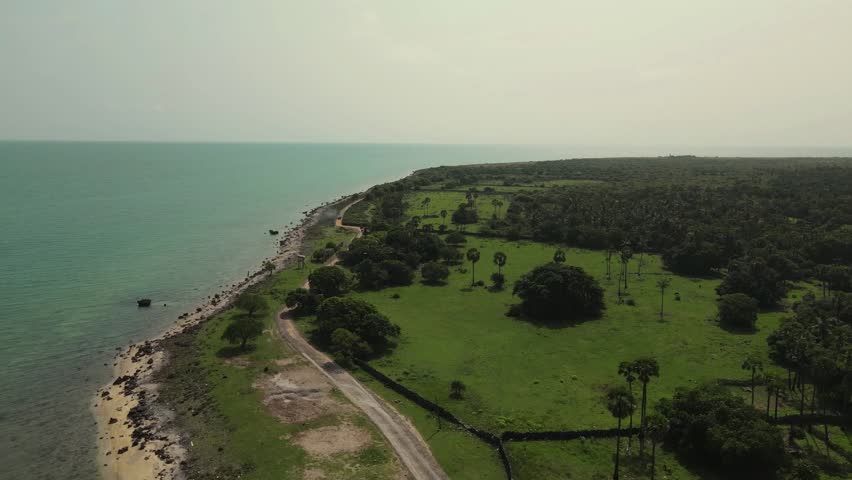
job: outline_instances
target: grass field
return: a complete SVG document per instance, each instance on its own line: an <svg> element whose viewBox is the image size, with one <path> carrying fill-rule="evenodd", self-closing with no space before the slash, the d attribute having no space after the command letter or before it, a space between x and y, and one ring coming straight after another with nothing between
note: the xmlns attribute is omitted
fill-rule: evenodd
<svg viewBox="0 0 852 480"><path fill-rule="evenodd" d="M458 208L459 204L466 203L465 193L449 191L450 192L410 192L405 195L404 200L406 207L404 219L407 220L414 216L421 216L421 224L431 224L437 226L442 223L442 219L439 215L440 210L447 210L448 214L445 221L447 227L451 229L455 228L451 222L452 213ZM473 232L478 231L479 225L487 222L494 213L494 207L490 204L493 199L501 200L504 204L500 211L504 214L509 205L509 197L501 194L488 194L480 193L477 202L477 212L479 216L479 224L475 225L468 225L466 229ZM423 218L424 210L420 203L427 197L432 199L428 210L429 217Z"/></svg>
<svg viewBox="0 0 852 480"><path fill-rule="evenodd" d="M655 284L663 270L658 257L646 255L642 278L631 275L628 291L636 306L617 303L615 280L605 280L605 258L602 252L568 249L568 264L580 266L599 279L606 290L607 311L602 318L571 326L544 325L504 316L507 306L519 300L511 296L511 283L534 266L549 262L556 247L533 242L517 242L469 237L464 249L475 247L482 253L475 276L486 281L496 267L490 262L494 252L505 251L509 261L504 270L510 286L498 292L472 287L470 263L452 269L447 286L416 285L351 294L372 303L403 328L399 344L393 353L372 362L374 366L421 394L445 406L469 423L494 431L610 428L616 425L601 401L607 387L624 381L617 375L618 362L648 355L658 358L662 377L653 379L649 387L649 402L671 395L676 388L693 386L708 381L749 378L740 366L744 357L753 351L767 358L766 336L776 328L784 312L761 313L756 334L734 334L720 328L714 320L717 280L674 276L665 297L665 317L659 318L660 293ZM510 450L520 478L536 478L566 464L557 451L581 448L571 442L550 447L539 444L513 444ZM439 435L428 439L440 460L448 468L468 457L482 460L481 446ZM435 430L433 419L418 418L417 409L382 388L370 385L387 398L398 402L426 437ZM449 383L459 379L468 386L465 400L450 400ZM573 478L585 478L590 472L607 471L596 460L579 469ZM460 472L455 478L490 478L477 474ZM629 268L635 273L638 254ZM802 290L793 290L791 298L802 294ZM598 451L595 443L582 447ZM675 478L693 478L683 472ZM547 456L547 448L557 449Z"/></svg>
<svg viewBox="0 0 852 480"><path fill-rule="evenodd" d="M275 318L284 292L301 286L310 271L288 268L261 284L257 291L267 298L269 310L265 316L266 330L250 352L239 356L239 363L220 353L231 348L221 337L231 318L244 313L231 309L211 319L194 335L185 334L175 340L190 348L174 348L169 366L161 372L163 399L177 412L176 424L193 442L191 454L197 478L207 478L205 474L230 472L230 478L261 479L301 478L303 468L319 468L330 478L350 478L354 473L360 478L380 480L394 474L396 468L393 453L376 428L359 413L345 419L370 432L373 444L362 452L321 458L311 458L297 445L288 439L294 435L317 427L335 425L345 420L339 416L328 416L297 424L285 424L270 414L262 404L262 394L251 385L260 377L278 372L278 361L295 355L275 333ZM310 250L331 241L336 243L350 239L352 234L340 229L328 227L315 230L309 240Z"/></svg>

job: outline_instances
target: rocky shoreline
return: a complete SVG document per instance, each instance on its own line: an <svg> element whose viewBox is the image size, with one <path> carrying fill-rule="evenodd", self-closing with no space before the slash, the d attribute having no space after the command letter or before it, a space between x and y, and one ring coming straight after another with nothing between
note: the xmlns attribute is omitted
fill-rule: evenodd
<svg viewBox="0 0 852 480"><path fill-rule="evenodd" d="M304 212L305 217L296 225L282 233L278 255L264 259L261 267L247 275L244 279L209 297L207 301L193 311L179 315L176 324L156 338L133 344L117 354L113 366L115 379L96 392L92 408L97 424L98 462L103 478L108 480L155 479L170 479L183 478L181 464L185 461L186 453L181 444L181 433L164 428L172 414L156 402L159 388L151 379L168 361L163 345L164 341L180 335L195 333L206 320L228 308L240 293L281 270L295 260L303 246L307 231L329 213L336 217L337 207L355 196L348 196Z"/></svg>

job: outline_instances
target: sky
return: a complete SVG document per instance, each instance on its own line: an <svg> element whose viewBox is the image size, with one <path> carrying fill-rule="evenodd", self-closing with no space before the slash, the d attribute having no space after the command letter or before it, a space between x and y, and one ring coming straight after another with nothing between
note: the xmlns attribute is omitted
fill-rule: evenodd
<svg viewBox="0 0 852 480"><path fill-rule="evenodd" d="M604 145L671 145L852 146L852 0L717 0L573 1L431 0L427 1L305 0L0 0L0 139L199 141L487 143Z"/></svg>

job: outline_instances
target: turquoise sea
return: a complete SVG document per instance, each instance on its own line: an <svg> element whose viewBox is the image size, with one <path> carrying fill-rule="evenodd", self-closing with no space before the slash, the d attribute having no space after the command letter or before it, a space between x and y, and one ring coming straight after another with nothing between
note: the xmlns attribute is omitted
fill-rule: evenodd
<svg viewBox="0 0 852 480"><path fill-rule="evenodd" d="M633 154L652 155L673 153L798 155L803 154L840 155L847 151L686 151L549 147L331 144L207 144L0 142L0 366L0 479L84 479L97 478L94 421L89 410L94 391L109 378L115 349L157 334L219 286L240 278L276 249L266 231L298 221L302 212L326 201L430 166ZM141 296L153 298L155 307L138 310L134 301Z"/></svg>

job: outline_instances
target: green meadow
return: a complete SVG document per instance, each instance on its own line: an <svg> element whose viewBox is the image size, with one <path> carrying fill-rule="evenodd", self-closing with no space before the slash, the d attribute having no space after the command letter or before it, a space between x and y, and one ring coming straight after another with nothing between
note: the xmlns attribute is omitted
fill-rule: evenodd
<svg viewBox="0 0 852 480"><path fill-rule="evenodd" d="M452 213L463 203L467 202L464 191L419 191L407 193L404 200L406 207L404 217L409 218L416 216L421 216L421 224L431 224L435 226L445 223L449 229L455 228L451 221ZM476 209L479 216L479 224L467 226L466 229L473 232L477 231L480 224L484 224L494 214L495 210L491 203L495 199L502 201L504 205L501 210L504 214L509 204L509 196L497 193L493 194L487 194L480 192L476 204ZM431 200L428 210L428 217L424 217L426 211L422 205L423 200L427 198ZM442 209L448 212L445 220L438 215Z"/></svg>
<svg viewBox="0 0 852 480"><path fill-rule="evenodd" d="M396 350L371 362L376 368L452 411L467 422L497 433L508 430L529 431L615 427L602 399L608 386L625 381L616 374L619 362L643 356L656 356L662 373L649 384L649 404L672 394L675 389L723 379L745 380L749 375L740 366L749 353L759 353L769 365L766 337L777 327L784 311L761 312L755 334L732 333L719 327L715 319L718 280L675 276L663 297L665 314L659 319L661 295L656 283L666 273L658 256L643 255L642 276L637 275L638 254L631 260L626 302L618 302L616 279L607 280L604 252L568 248L566 263L581 267L598 279L606 291L606 310L601 318L573 325L542 324L505 316L508 306L519 301L511 292L512 282L534 267L550 261L557 246L527 241L513 242L469 236L463 250L478 248L482 256L475 268L475 278L490 284L489 275L497 270L491 259L497 250L506 253L509 261L503 270L508 282L503 291L471 286L474 272L469 262L453 267L446 286L428 286L417 280L410 286L350 294L373 303L403 329ZM508 447L518 478L596 478L609 470L612 441L598 440L585 442L509 442ZM453 478L501 478L497 456L474 438L445 426L439 430L435 418L359 373L359 377L410 416ZM660 460L675 478L714 478L689 472L663 451ZM449 383L459 379L468 387L463 401L449 399ZM805 293L806 283L791 291L791 299ZM573 472L570 477L553 476L557 472ZM745 388L732 387L748 398ZM791 410L782 403L782 413ZM613 260L613 273L619 268Z"/></svg>

